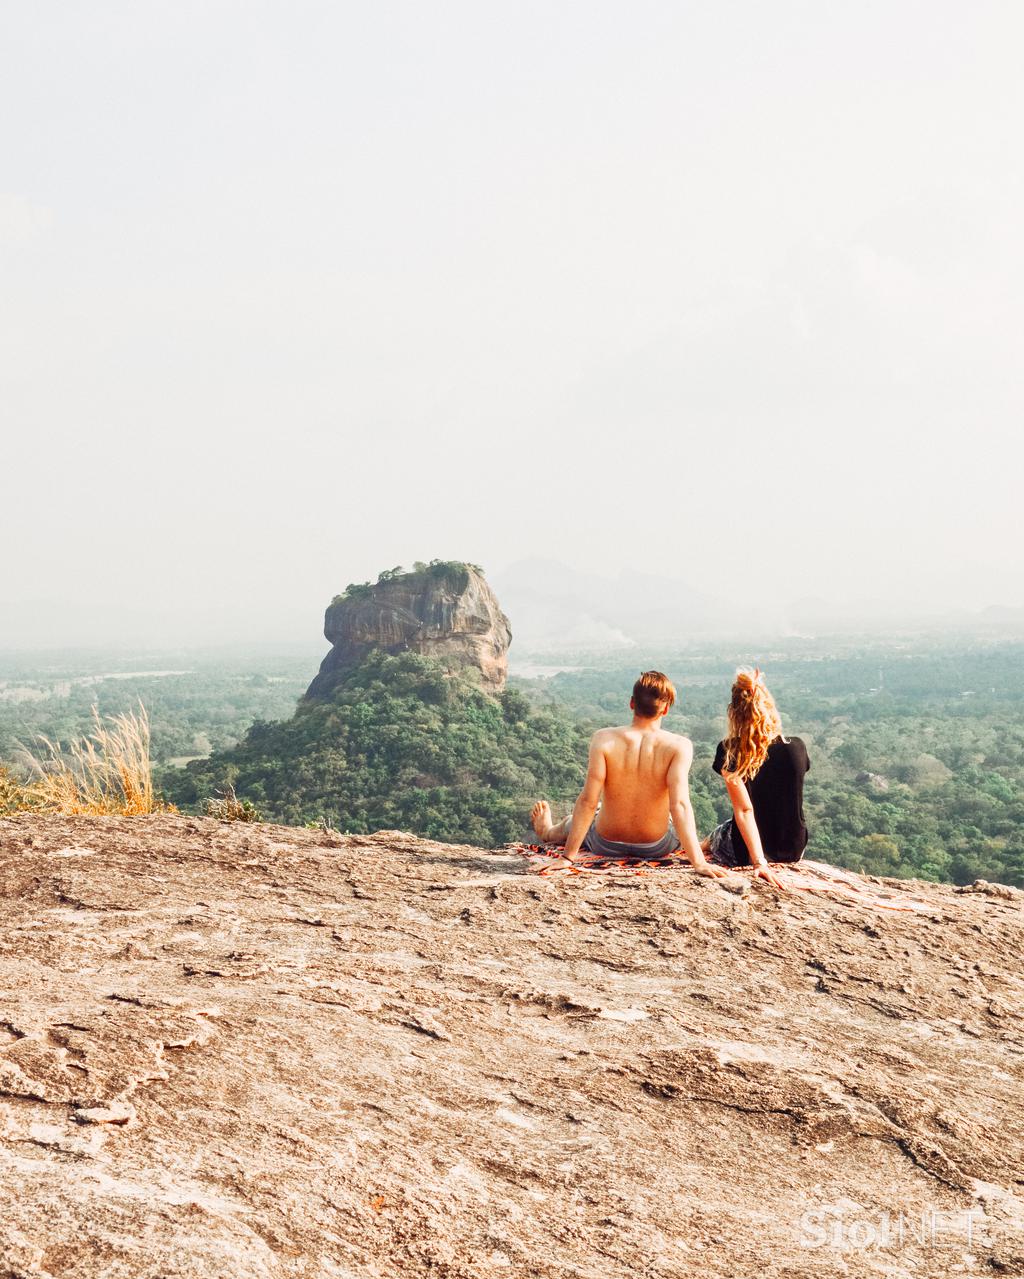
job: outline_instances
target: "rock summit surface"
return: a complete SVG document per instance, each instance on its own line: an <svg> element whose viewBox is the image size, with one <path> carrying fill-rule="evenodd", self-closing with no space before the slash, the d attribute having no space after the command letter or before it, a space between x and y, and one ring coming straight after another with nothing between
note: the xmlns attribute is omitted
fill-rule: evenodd
<svg viewBox="0 0 1024 1279"><path fill-rule="evenodd" d="M225 1279L539 1276L543 1279L1013 1275L1024 1274L1024 895L1010 889L903 885L927 904L916 914L885 913L821 893L776 894L759 882L738 896L684 869L642 877L614 873L538 878L519 854L440 845L391 831L367 837L171 816L96 819L25 816L0 821L2 1009L0 1023L0 1275L29 1279Z"/></svg>

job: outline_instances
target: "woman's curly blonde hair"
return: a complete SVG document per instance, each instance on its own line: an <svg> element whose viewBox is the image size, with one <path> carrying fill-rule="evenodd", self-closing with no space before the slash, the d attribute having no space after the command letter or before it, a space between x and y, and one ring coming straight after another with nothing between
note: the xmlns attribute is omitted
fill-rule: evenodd
<svg viewBox="0 0 1024 1279"><path fill-rule="evenodd" d="M724 742L725 756L723 772L732 778L745 782L755 776L764 763L771 743L782 735L781 719L773 698L766 686L759 669L740 668L735 675L728 712L728 735Z"/></svg>

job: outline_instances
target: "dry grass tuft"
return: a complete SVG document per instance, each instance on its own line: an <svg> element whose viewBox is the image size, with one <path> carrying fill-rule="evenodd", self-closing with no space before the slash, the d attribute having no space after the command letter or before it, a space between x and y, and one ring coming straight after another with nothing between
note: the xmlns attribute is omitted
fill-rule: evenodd
<svg viewBox="0 0 1024 1279"><path fill-rule="evenodd" d="M91 736L79 739L64 747L42 738L46 753L43 758L26 752L26 760L35 778L23 788L31 806L39 811L64 814L133 816L168 810L156 797L153 786L150 753L150 726L145 709L140 702L138 714L128 713L111 718L105 723L93 706L94 729Z"/></svg>
<svg viewBox="0 0 1024 1279"><path fill-rule="evenodd" d="M33 805L24 785L4 766L0 764L0 817L7 816L30 809Z"/></svg>
<svg viewBox="0 0 1024 1279"><path fill-rule="evenodd" d="M228 784L220 795L206 800L205 815L222 821L252 823L262 822L262 815L249 800L239 800L232 785Z"/></svg>

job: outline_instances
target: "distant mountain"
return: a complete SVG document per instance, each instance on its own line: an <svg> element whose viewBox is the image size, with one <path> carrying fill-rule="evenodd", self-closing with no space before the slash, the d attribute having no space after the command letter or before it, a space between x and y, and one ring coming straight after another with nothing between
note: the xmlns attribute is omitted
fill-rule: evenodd
<svg viewBox="0 0 1024 1279"><path fill-rule="evenodd" d="M787 611L790 631L807 636L871 634L890 634L894 632L949 633L1000 637L1024 634L1024 609L996 604L979 610L929 608L918 605L865 600L844 603L809 597L792 602Z"/></svg>
<svg viewBox="0 0 1024 1279"><path fill-rule="evenodd" d="M580 572L556 560L537 557L518 561L489 578L511 623L515 652L627 648L643 645L681 645L693 638L755 640L787 636L883 634L903 631L1007 636L1024 634L1024 609L997 604L981 610L931 608L874 600L838 602L812 597L782 602L771 608L697 590L684 581L637 571L608 575Z"/></svg>
<svg viewBox="0 0 1024 1279"><path fill-rule="evenodd" d="M1024 607L1013 607L1001 605L992 605L980 611L977 616L982 623L996 627L1007 627L1018 631L1024 628Z"/></svg>
<svg viewBox="0 0 1024 1279"><path fill-rule="evenodd" d="M637 571L623 571L614 577L580 572L552 559L533 558L522 560L491 576L494 587L511 622L514 641L520 648L563 649L626 647L654 642L681 643L692 637L775 632L783 627L782 617L755 616L728 599L698 591L683 581Z"/></svg>

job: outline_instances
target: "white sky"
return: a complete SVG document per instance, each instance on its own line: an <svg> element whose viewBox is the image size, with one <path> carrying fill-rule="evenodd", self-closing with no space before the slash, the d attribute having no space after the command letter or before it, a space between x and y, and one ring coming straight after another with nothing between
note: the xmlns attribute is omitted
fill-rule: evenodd
<svg viewBox="0 0 1024 1279"><path fill-rule="evenodd" d="M528 555L550 555L584 571L641 565L718 594L958 606L1024 602L1019 506L1022 448L1024 8L1017 0L793 0L363 3L4 0L0 72L0 408L3 429L0 602L36 599L203 612L235 600L243 613L319 614L334 591L391 565L434 556L468 558L493 571Z"/></svg>

